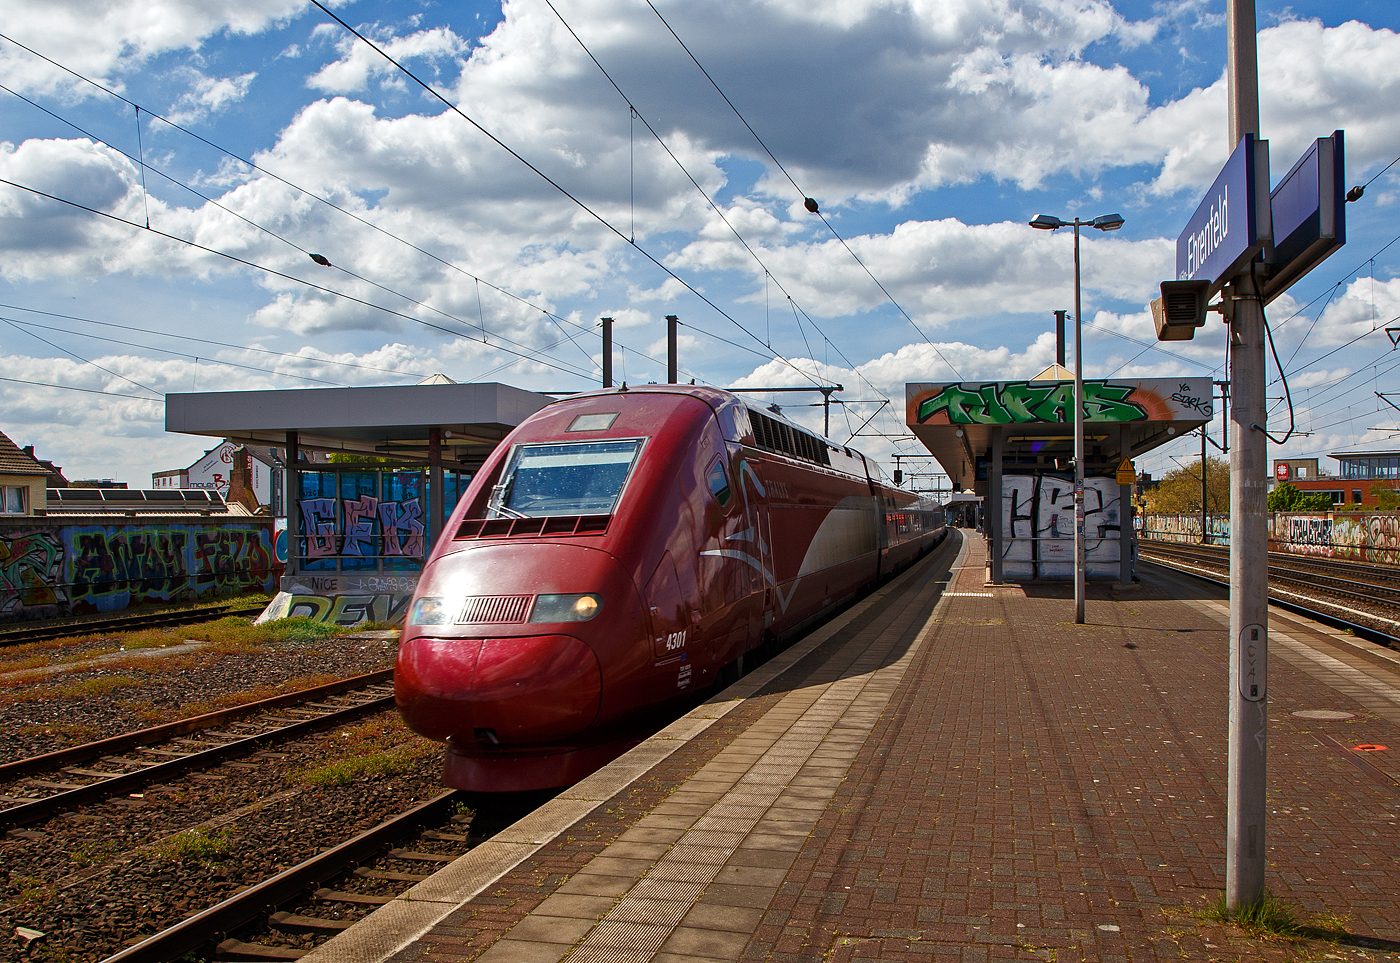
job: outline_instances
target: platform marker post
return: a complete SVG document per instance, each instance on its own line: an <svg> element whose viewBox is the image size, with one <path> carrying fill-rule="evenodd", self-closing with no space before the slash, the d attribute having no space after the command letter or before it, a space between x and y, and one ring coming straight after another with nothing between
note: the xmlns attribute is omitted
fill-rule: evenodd
<svg viewBox="0 0 1400 963"><path fill-rule="evenodd" d="M1231 452L1230 661L1230 692L1227 812L1226 907L1232 914L1255 903L1263 896L1265 868L1265 806L1267 763L1267 592L1266 439L1264 318L1258 283L1252 273L1241 273L1229 284L1226 296L1232 300L1230 418L1238 434ZM1230 0L1227 23L1231 151L1248 134L1259 134L1255 0Z"/></svg>

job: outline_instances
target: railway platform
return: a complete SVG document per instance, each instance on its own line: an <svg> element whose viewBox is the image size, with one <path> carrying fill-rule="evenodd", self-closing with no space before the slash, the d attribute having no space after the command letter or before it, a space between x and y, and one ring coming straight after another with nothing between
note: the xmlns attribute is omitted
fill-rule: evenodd
<svg viewBox="0 0 1400 963"><path fill-rule="evenodd" d="M1224 883L1228 611L1216 588L1146 565L1141 584L1118 588L1090 583L1086 625L1075 625L1069 585L986 585L983 542L964 531L891 583L618 760L303 958L308 961L471 961L486 963L675 963L705 960L1179 960L1400 959L1400 657L1288 612L1271 612L1268 885L1312 929L1306 942L1255 937L1207 916Z"/></svg>

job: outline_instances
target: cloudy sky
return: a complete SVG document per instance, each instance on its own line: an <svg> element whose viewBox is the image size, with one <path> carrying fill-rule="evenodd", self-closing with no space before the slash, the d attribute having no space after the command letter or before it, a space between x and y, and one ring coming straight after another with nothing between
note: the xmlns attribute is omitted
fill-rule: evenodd
<svg viewBox="0 0 1400 963"><path fill-rule="evenodd" d="M305 0L0 0L0 179L0 226L0 429L78 477L114 477L144 488L152 471L188 465L201 441L163 433L163 394L171 391L413 383L431 374L553 391L583 390L600 379L599 316L617 318L618 379L665 380L665 314L680 316L683 378L719 385L844 384L831 433L840 442L874 415L854 444L878 456L921 450L900 435L905 381L1030 377L1053 360L1053 309L1073 307L1071 237L1030 230L1030 217L1123 214L1123 230L1083 240L1086 376L1225 376L1223 326L1212 322L1194 341L1157 348L1147 303L1173 271L1175 239L1228 154L1223 0L651 0L340 0L326 5L443 98L437 97ZM1384 330L1400 313L1397 229L1400 129L1400 7L1389 0L1258 0L1262 124L1277 180L1315 137L1346 129L1347 184L1368 184L1363 199L1347 206L1349 243L1268 309L1302 434L1273 455L1319 455L1354 446L1398 448L1396 412L1375 394L1400 390L1399 359ZM1139 462L1159 474L1199 448L1186 440ZM789 416L820 427L820 409L781 395ZM1289 410L1280 402L1269 427L1286 431Z"/></svg>

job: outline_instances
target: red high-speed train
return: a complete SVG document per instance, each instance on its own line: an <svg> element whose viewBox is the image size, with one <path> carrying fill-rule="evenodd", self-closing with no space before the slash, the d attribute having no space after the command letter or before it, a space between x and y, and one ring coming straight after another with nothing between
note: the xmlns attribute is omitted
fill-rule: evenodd
<svg viewBox="0 0 1400 963"><path fill-rule="evenodd" d="M464 790L496 792L566 786L599 768L644 736L660 711L740 669L745 653L782 644L839 605L928 550L946 534L941 506L890 486L862 455L754 408L729 391L695 386L649 385L588 393L553 402L524 421L493 453L453 512L422 573L405 625L395 676L397 704L411 729L447 743L443 782Z"/></svg>

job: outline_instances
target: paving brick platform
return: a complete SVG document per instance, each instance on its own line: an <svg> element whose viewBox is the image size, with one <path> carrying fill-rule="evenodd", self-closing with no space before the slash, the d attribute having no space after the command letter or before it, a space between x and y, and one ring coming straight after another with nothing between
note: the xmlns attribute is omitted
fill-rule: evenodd
<svg viewBox="0 0 1400 963"><path fill-rule="evenodd" d="M1258 939L1201 915L1223 889L1228 609L1211 588L1149 568L1142 584L1117 590L1091 584L1086 625L1074 625L1069 586L985 586L982 541L966 532L894 582L634 752L311 955L307 960L481 961L485 963L678 963L683 960L1187 960L1400 959L1400 659L1294 615L1271 613L1269 888L1302 918L1347 934L1341 941Z"/></svg>

